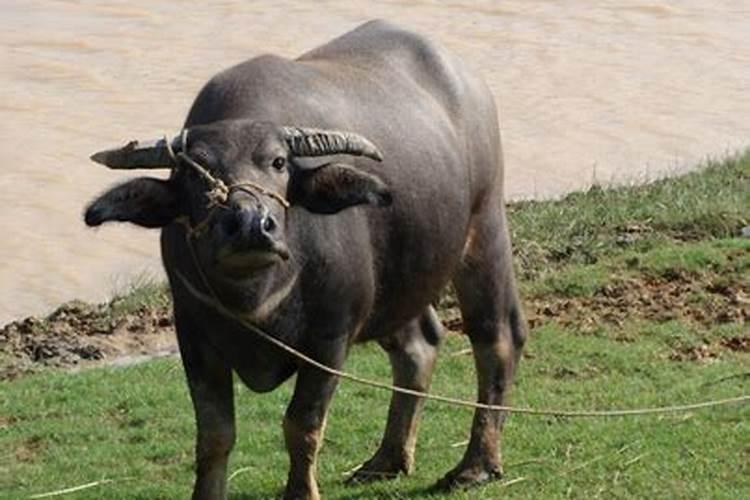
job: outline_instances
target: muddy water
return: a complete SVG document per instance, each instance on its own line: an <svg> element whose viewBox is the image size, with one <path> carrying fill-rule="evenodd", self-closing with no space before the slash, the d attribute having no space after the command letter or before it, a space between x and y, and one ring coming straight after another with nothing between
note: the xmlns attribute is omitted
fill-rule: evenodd
<svg viewBox="0 0 750 500"><path fill-rule="evenodd" d="M97 167L86 159L91 152L133 137L147 137L177 131L191 100L204 81L222 68L267 50L292 57L373 17L390 18L434 37L482 71L500 103L506 153L508 193L511 197L553 195L598 182L641 180L688 167L708 155L721 155L750 143L750 29L750 3L743 1L605 1L595 2L519 0L331 2L225 0L194 5L158 0L97 1L55 0L1 0L0 15L0 324L20 315L45 312L63 300L78 297L90 300L103 299L136 275L159 273L157 233L121 226L86 231L80 219L81 207L92 195L123 176Z"/></svg>

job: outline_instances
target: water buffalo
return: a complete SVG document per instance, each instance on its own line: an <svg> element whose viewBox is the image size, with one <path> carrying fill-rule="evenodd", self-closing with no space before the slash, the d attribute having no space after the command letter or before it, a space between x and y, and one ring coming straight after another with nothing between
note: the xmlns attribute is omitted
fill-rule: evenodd
<svg viewBox="0 0 750 500"><path fill-rule="evenodd" d="M225 498L227 459L235 441L232 372L254 392L270 391L296 373L294 392L283 419L283 432L291 463L284 498L319 498L315 469L328 409L339 378L303 362L256 336L244 326L248 321L329 367L340 368L353 344L375 339L389 355L395 385L427 391L443 330L431 304L448 282L454 283L466 332L472 344L478 380L478 402L504 404L526 335L511 264L511 248L503 200L503 166L496 108L487 86L460 61L426 38L382 21L372 21L293 60L263 54L220 73L207 82L192 105L180 136L149 143L131 142L126 147L97 153L91 158L114 168L172 168L167 181L143 176L116 186L92 201L84 215L89 227L109 221L128 221L147 228L161 228L161 250L173 297L177 337L197 420L195 498ZM392 476L412 470L418 420L423 399L394 394L380 448L352 477L356 481ZM469 444L461 461L437 483L444 488L472 484L500 477L499 436L503 414L480 409L475 412Z"/></svg>

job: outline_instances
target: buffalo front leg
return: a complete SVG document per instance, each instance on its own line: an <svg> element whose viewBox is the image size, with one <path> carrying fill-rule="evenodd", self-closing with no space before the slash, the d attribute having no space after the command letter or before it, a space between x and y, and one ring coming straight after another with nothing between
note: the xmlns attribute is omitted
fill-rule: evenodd
<svg viewBox="0 0 750 500"><path fill-rule="evenodd" d="M176 312L175 316L180 350L196 418L197 431L196 454L196 478L192 498L196 500L213 500L226 498L226 474L228 457L235 441L234 405L231 369L221 358L214 348L190 329L189 323Z"/></svg>
<svg viewBox="0 0 750 500"><path fill-rule="evenodd" d="M457 293L466 332L470 338L475 362L478 386L477 402L493 405L506 405L515 370L527 333L516 291L511 260L510 240L505 225L505 216L500 207L490 207L483 217L475 220L461 267L454 278ZM459 464L438 482L437 486L446 489L474 484L501 477L502 471L499 441L504 417L503 412L477 409L474 414L469 443L464 455Z"/></svg>
<svg viewBox="0 0 750 500"><path fill-rule="evenodd" d="M395 478L399 473L409 474L413 467L418 425L424 399L394 392L391 399L385 433L377 452L351 476L349 481L355 483L383 479ZM422 315L397 332L391 337L380 342L388 354L392 368L394 385L423 392L428 391L443 332L443 328L431 306Z"/></svg>
<svg viewBox="0 0 750 500"><path fill-rule="evenodd" d="M316 500L320 498L316 479L317 457L322 442L327 412L338 382L338 378L309 365L302 365L298 372L293 396L286 412L283 424L284 438L290 461L290 467L284 495L285 500L297 499ZM311 357L332 368L339 369L343 363L346 347L346 340L318 345Z"/></svg>

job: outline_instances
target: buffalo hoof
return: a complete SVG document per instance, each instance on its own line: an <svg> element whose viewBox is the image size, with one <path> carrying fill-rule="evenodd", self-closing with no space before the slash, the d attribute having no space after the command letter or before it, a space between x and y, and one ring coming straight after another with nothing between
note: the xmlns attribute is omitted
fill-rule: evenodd
<svg viewBox="0 0 750 500"><path fill-rule="evenodd" d="M497 465L474 464L467 466L461 463L442 478L436 482L432 489L435 491L447 491L468 488L492 481L500 479L503 475L501 467Z"/></svg>
<svg viewBox="0 0 750 500"><path fill-rule="evenodd" d="M389 480L394 479L401 474L409 474L411 468L406 460L394 458L380 452L378 452L353 473L346 481L346 483L352 485L365 483L382 480Z"/></svg>
<svg viewBox="0 0 750 500"><path fill-rule="evenodd" d="M358 485L383 480L391 480L397 478L400 472L398 471L382 471L366 469L359 469L346 480L346 485Z"/></svg>

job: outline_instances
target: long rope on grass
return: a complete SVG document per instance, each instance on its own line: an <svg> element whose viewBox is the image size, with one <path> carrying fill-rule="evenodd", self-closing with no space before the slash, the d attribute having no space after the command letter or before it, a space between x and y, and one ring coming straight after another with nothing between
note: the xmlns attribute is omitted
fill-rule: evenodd
<svg viewBox="0 0 750 500"><path fill-rule="evenodd" d="M186 232L188 246L201 280L213 299L208 304L222 314L238 322L258 336L302 361L332 375L363 385L458 406L512 413L542 416L575 417L616 417L683 412L750 401L750 395L743 395L735 397L689 404L647 408L607 410L570 410L540 409L488 404L428 393L365 378L327 366L297 350L269 334L223 305L218 296L210 285L198 260L190 238L190 233ZM203 302L207 302L205 294L199 292L181 272L175 272L189 292Z"/></svg>
<svg viewBox="0 0 750 500"><path fill-rule="evenodd" d="M48 498L65 495L72 493L78 492L99 486L119 481L129 480L131 478L123 478L118 480L112 479L106 479L95 481L80 485L57 490L31 495L27 498L32 499L37 499Z"/></svg>
<svg viewBox="0 0 750 500"><path fill-rule="evenodd" d="M190 283L188 279L178 271L175 272L186 288L194 297L212 307L220 313L236 321L261 338L306 363L334 376L367 386L444 403L457 406L529 415L542 416L573 417L577 418L590 417L618 417L677 413L746 402L750 401L750 394L735 397L688 404L645 408L606 410L568 410L542 409L488 404L428 393L365 378L330 367L310 357L274 337L233 311L226 307L210 284L200 263L192 242L195 231L188 221L180 220L185 229L186 243L203 286L208 290L211 297L207 297ZM212 187L217 187L221 181L215 178L205 169L191 159L188 164L200 172L200 175L206 177ZM219 186L219 192L224 190Z"/></svg>

